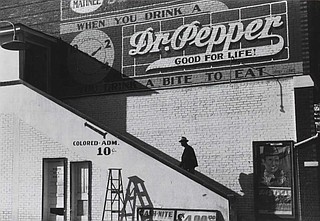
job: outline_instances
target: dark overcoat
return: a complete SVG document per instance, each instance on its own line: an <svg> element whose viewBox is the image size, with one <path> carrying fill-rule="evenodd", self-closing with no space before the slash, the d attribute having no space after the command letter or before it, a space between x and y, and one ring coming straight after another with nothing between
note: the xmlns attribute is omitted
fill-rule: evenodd
<svg viewBox="0 0 320 221"><path fill-rule="evenodd" d="M198 166L198 164L196 156L194 150L191 146L187 145L186 145L182 155L181 163L180 166L185 169L193 169Z"/></svg>

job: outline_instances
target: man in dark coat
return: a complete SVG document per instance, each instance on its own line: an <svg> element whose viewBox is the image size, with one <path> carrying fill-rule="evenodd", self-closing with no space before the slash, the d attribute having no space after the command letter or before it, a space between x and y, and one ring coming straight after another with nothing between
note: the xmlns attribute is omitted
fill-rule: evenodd
<svg viewBox="0 0 320 221"><path fill-rule="evenodd" d="M187 143L188 141L186 137L182 137L180 141L179 141L184 148L184 149L181 160L180 167L181 167L186 170L193 174L194 174L195 170L195 166L196 168L198 165L197 159L193 148Z"/></svg>

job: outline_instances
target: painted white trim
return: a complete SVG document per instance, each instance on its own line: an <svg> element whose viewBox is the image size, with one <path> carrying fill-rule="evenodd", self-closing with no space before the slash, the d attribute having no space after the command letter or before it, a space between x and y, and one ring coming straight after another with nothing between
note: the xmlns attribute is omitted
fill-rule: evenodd
<svg viewBox="0 0 320 221"><path fill-rule="evenodd" d="M303 75L301 76L295 76L294 79L294 88L300 88L309 87L313 87L314 85L314 83L312 79L309 75Z"/></svg>
<svg viewBox="0 0 320 221"><path fill-rule="evenodd" d="M319 166L319 162L317 161L305 161L304 163L304 167L318 167Z"/></svg>
<svg viewBox="0 0 320 221"><path fill-rule="evenodd" d="M295 144L295 147L297 147L303 144L315 139L318 138L319 134L318 132L317 134L311 137L299 142Z"/></svg>

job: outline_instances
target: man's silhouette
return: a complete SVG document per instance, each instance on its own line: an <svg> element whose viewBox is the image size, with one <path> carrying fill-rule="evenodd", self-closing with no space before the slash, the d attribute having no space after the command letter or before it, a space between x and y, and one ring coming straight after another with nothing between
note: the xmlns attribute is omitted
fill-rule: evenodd
<svg viewBox="0 0 320 221"><path fill-rule="evenodd" d="M194 174L195 170L195 166L196 168L198 165L197 159L193 148L187 143L188 141L186 137L182 137L180 141L179 141L184 148L184 149L181 160L180 167L181 167L186 170L193 174Z"/></svg>

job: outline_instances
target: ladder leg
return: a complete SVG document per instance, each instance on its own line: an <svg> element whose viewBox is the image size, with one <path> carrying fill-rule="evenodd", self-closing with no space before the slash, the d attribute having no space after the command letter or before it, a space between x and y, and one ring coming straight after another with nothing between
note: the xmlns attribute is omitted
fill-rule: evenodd
<svg viewBox="0 0 320 221"><path fill-rule="evenodd" d="M115 220L119 221L121 216L122 212L121 206L124 204L123 189L122 180L121 169L111 168L110 167L108 178L106 190L105 200L102 218L102 221L106 220L105 219L106 212L109 212L110 218L108 221L114 221L113 217Z"/></svg>
<svg viewBox="0 0 320 221"><path fill-rule="evenodd" d="M109 172L108 179L106 189L105 194L104 209L103 207L102 221L104 221L104 218L106 209L107 199L108 189L110 177L110 173Z"/></svg>

